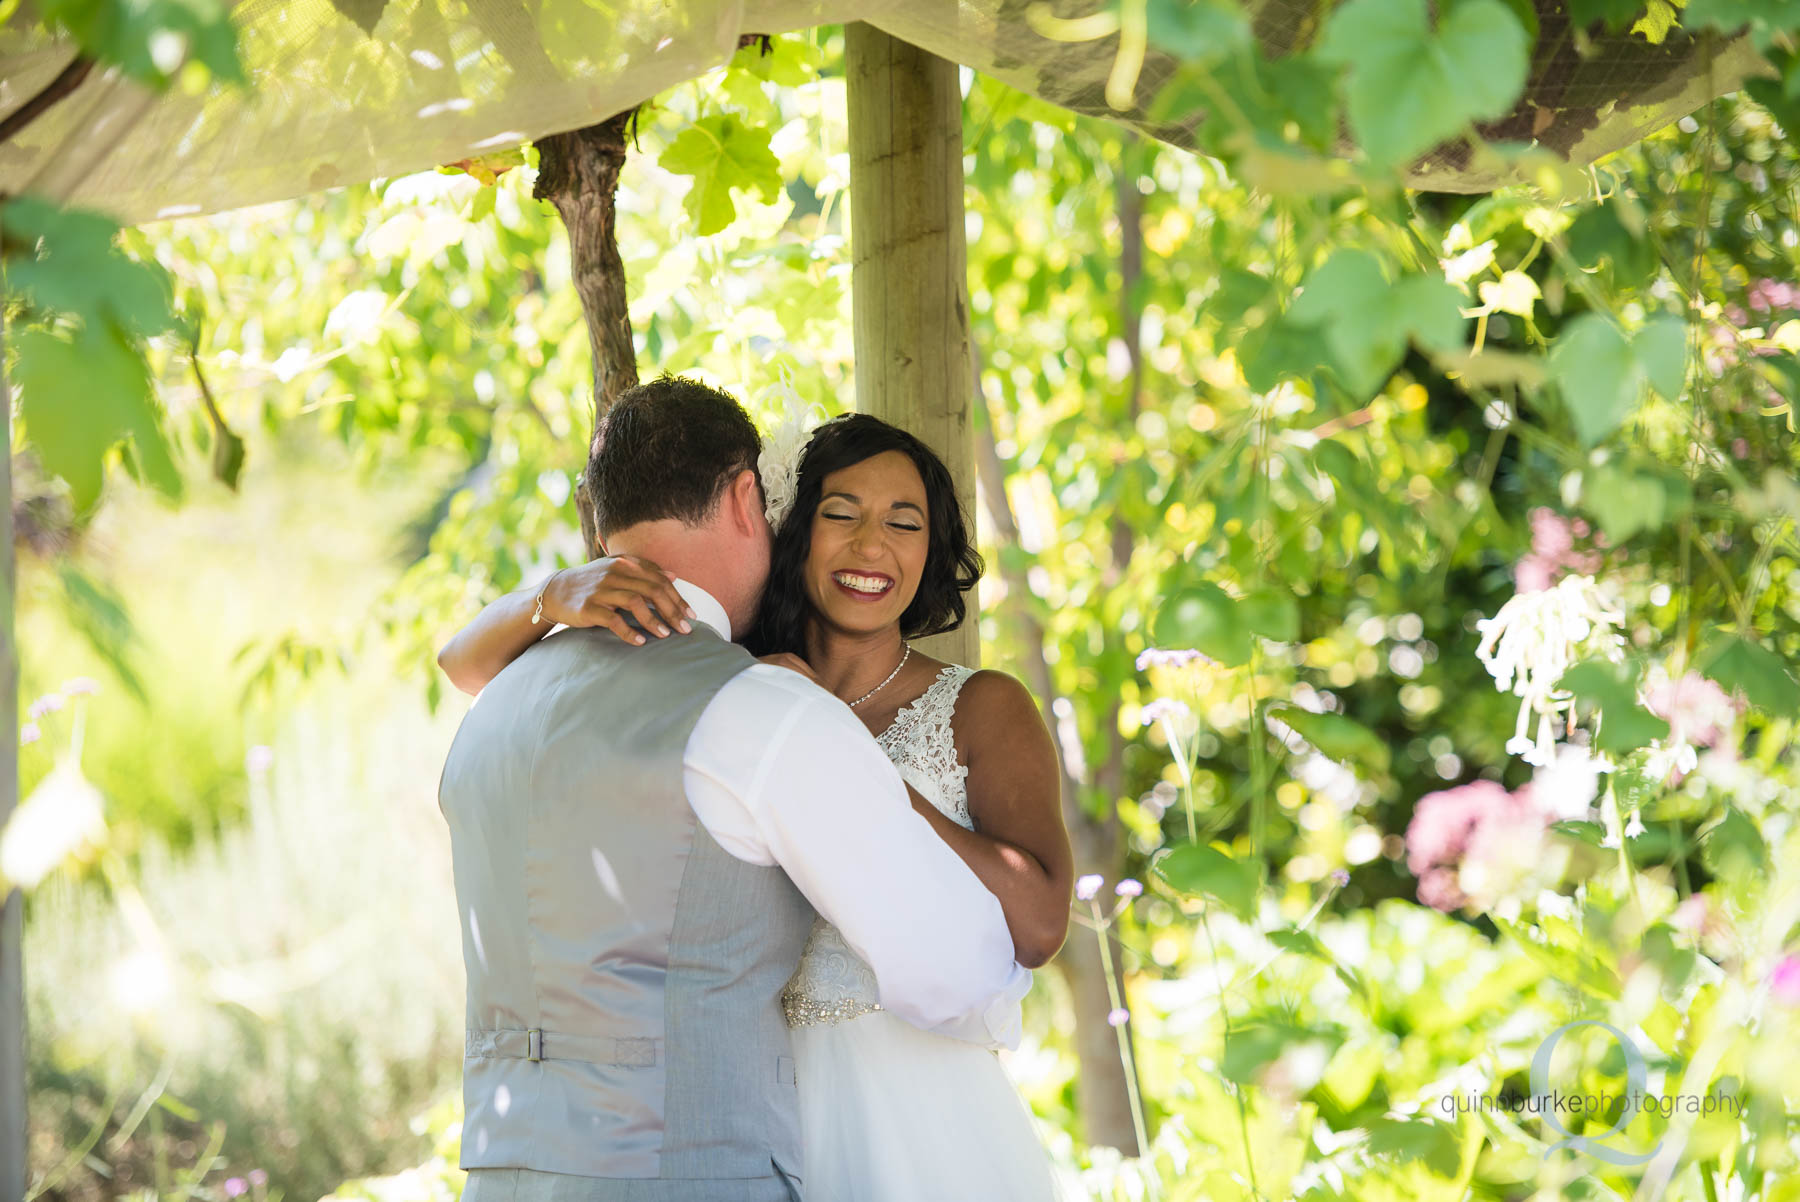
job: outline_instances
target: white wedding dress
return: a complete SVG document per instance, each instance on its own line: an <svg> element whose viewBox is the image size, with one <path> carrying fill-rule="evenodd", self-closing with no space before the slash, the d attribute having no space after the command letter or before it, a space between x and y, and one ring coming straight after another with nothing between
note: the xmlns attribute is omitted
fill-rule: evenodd
<svg viewBox="0 0 1800 1202"><path fill-rule="evenodd" d="M802 1135L805 1196L809 1202L1047 1202L1058 1195L1032 1116L994 1053L970 1043L918 1030L879 1007L876 976L822 917L812 929L799 966L782 994L795 1056ZM971 829L964 780L968 769L958 764L950 725L956 698L973 669L952 665L877 738L908 784L952 820Z"/></svg>

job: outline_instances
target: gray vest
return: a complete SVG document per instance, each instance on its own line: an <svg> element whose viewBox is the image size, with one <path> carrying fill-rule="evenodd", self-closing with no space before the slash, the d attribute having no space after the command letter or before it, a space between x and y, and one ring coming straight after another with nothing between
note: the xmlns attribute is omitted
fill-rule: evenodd
<svg viewBox="0 0 1800 1202"><path fill-rule="evenodd" d="M793 1059L778 995L800 957L814 913L783 871L746 864L722 850L695 818L683 786L683 750L703 710L720 689L754 660L698 622L693 633L630 647L604 630L565 630L540 642L497 676L474 704L453 741L440 786L440 806L450 828L468 983L461 1166L473 1170L531 1170L484 1183L488 1193L628 1202L711 1199L748 1202L796 1197L801 1167Z"/></svg>

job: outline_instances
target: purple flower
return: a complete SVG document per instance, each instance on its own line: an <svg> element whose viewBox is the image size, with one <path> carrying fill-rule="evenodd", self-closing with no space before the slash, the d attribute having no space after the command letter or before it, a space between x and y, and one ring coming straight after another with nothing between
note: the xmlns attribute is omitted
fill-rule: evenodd
<svg viewBox="0 0 1800 1202"><path fill-rule="evenodd" d="M88 696L96 694L100 691L100 684L91 677L82 676L72 679L64 684L62 691L66 696Z"/></svg>
<svg viewBox="0 0 1800 1202"><path fill-rule="evenodd" d="M1111 1010L1107 1017L1108 1024L1113 1027L1119 1027L1129 1020L1129 1011L1122 1007Z"/></svg>
<svg viewBox="0 0 1800 1202"><path fill-rule="evenodd" d="M1773 996L1783 1003L1790 1006L1800 1006L1800 955L1790 954L1785 956L1777 964L1770 976L1770 991Z"/></svg>
<svg viewBox="0 0 1800 1202"><path fill-rule="evenodd" d="M1095 898L1103 882L1103 878L1098 874L1090 874L1079 877L1075 885L1075 895L1078 900L1085 901L1090 901Z"/></svg>
<svg viewBox="0 0 1800 1202"><path fill-rule="evenodd" d="M1140 713L1142 724L1147 727L1161 721L1181 722L1192 718L1192 710L1184 701L1167 698L1158 698L1152 700L1143 707Z"/></svg>
<svg viewBox="0 0 1800 1202"><path fill-rule="evenodd" d="M231 1177L224 1182L224 1192L228 1198L236 1198L247 1192L248 1187L244 1178L238 1177Z"/></svg>
<svg viewBox="0 0 1800 1202"><path fill-rule="evenodd" d="M251 1171L248 1176L251 1184L258 1187L266 1186L268 1181L268 1175L265 1170L259 1168Z"/></svg>
<svg viewBox="0 0 1800 1202"><path fill-rule="evenodd" d="M1349 872L1343 868L1333 869L1331 875L1332 883L1340 888L1348 885L1350 878Z"/></svg>
<svg viewBox="0 0 1800 1202"><path fill-rule="evenodd" d="M46 714L62 710L66 702L65 697L58 693L50 693L39 698L30 705L28 712L28 718L33 721L40 719Z"/></svg>
<svg viewBox="0 0 1800 1202"><path fill-rule="evenodd" d="M1211 664L1211 659L1195 649L1168 649L1150 648L1140 653L1136 661L1137 670L1145 671L1152 667L1184 667L1198 662Z"/></svg>
<svg viewBox="0 0 1800 1202"><path fill-rule="evenodd" d="M24 723L20 731L20 746L26 746L35 743L41 738L41 729L35 721Z"/></svg>
<svg viewBox="0 0 1800 1202"><path fill-rule="evenodd" d="M267 771L272 763L274 754L272 748L266 745L257 745L250 748L246 755L245 766L248 773L254 775L259 775Z"/></svg>
<svg viewBox="0 0 1800 1202"><path fill-rule="evenodd" d="M1116 895L1126 898L1134 898L1142 895L1143 889L1142 883L1132 878L1121 879L1115 887Z"/></svg>

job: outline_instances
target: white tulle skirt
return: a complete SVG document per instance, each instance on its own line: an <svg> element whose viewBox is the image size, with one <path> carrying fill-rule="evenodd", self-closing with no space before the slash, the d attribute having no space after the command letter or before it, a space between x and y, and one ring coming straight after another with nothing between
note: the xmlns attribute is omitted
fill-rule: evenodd
<svg viewBox="0 0 1800 1202"><path fill-rule="evenodd" d="M959 1040L923 1032L882 1010L845 1022L797 1027L791 1032L796 1068L807 1202L1049 1202L1060 1197L1032 1115L994 1053Z"/></svg>

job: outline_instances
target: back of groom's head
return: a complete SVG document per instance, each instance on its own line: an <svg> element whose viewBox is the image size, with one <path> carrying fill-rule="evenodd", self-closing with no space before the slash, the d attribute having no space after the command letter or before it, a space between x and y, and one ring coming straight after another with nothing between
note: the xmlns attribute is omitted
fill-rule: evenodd
<svg viewBox="0 0 1800 1202"><path fill-rule="evenodd" d="M761 440L744 408L731 395L688 378L667 375L623 392L602 420L584 476L602 537L644 522L672 519L696 526L708 520L726 488L745 470L756 470Z"/></svg>

